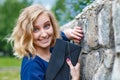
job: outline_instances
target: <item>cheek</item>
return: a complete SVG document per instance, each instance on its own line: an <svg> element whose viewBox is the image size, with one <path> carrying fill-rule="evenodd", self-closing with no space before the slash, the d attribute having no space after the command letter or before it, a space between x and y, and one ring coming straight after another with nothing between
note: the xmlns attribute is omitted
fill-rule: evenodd
<svg viewBox="0 0 120 80"><path fill-rule="evenodd" d="M50 28L48 32L49 35L53 35L53 28Z"/></svg>
<svg viewBox="0 0 120 80"><path fill-rule="evenodd" d="M32 36L33 34L33 39L37 39L37 34L33 33Z"/></svg>

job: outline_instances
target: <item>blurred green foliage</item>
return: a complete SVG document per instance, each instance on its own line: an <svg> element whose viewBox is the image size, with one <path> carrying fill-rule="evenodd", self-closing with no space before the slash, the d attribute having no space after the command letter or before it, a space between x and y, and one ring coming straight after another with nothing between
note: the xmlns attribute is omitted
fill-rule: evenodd
<svg viewBox="0 0 120 80"><path fill-rule="evenodd" d="M60 25L62 25L66 23L75 18L75 16L81 12L84 7L85 7L94 1L95 0L57 0L55 5L53 6L52 10L55 14L56 17L59 22Z"/></svg>
<svg viewBox="0 0 120 80"><path fill-rule="evenodd" d="M2 54L10 56L12 55L12 49L9 43L8 45L6 40L5 39L5 38L9 33L10 35L10 33L15 25L15 22L19 15L21 9L31 4L33 2L29 0L3 0L5 1L1 4L0 5L0 54L4 53Z"/></svg>

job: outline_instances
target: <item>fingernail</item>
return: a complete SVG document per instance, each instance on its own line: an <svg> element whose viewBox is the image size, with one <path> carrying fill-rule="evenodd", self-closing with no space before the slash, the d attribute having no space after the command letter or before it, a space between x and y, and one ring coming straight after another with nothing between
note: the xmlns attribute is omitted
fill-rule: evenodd
<svg viewBox="0 0 120 80"><path fill-rule="evenodd" d="M66 61L70 61L69 57L68 59L67 57Z"/></svg>

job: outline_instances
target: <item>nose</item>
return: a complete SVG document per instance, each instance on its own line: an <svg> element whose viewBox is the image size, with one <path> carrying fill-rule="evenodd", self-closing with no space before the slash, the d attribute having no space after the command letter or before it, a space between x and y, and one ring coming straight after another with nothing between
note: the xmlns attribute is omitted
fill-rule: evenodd
<svg viewBox="0 0 120 80"><path fill-rule="evenodd" d="M47 37L47 32L45 30L41 30L41 37Z"/></svg>

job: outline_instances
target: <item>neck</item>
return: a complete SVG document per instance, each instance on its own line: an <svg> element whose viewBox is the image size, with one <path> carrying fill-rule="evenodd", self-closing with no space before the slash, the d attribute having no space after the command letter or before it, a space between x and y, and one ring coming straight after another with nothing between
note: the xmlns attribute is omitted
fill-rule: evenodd
<svg viewBox="0 0 120 80"><path fill-rule="evenodd" d="M48 62L51 56L50 49L51 48L45 48L43 49L36 49L36 55L38 56L44 60Z"/></svg>

